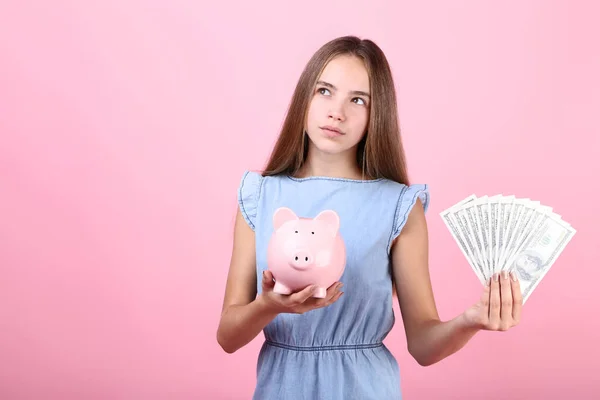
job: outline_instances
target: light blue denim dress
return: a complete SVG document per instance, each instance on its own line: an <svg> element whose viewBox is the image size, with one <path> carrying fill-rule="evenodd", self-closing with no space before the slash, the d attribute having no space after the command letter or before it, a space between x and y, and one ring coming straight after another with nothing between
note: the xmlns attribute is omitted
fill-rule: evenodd
<svg viewBox="0 0 600 400"><path fill-rule="evenodd" d="M254 231L256 236L257 290L261 291L262 272L267 268L267 246L273 232L272 214L280 206L290 207L299 217L314 217L325 209L334 209L340 217L340 232L346 245L347 257L346 269L340 280L344 284L342 297L334 304L302 314L279 314L264 330L265 341L258 356L257 381L253 400L389 400L402 398L400 372L396 359L382 342L394 325L390 255L390 243L399 234L405 223L409 212L419 198L427 211L429 203L429 190L426 184L403 185L386 179L370 180L355 180L325 177L296 178L288 176L264 177L253 171L245 171L238 190L238 201L245 220Z"/></svg>

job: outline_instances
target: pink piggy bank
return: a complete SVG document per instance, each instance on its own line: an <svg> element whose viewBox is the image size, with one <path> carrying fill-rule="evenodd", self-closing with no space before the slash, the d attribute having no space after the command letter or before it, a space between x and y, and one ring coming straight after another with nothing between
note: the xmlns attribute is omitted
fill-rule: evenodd
<svg viewBox="0 0 600 400"><path fill-rule="evenodd" d="M344 241L339 232L340 220L338 214L332 210L324 210L314 218L299 218L290 208L282 207L276 210L273 216L274 231L268 245L267 256L267 264L275 279L274 292L280 294L289 294L314 284L319 287L312 296L318 298L324 298L328 287L340 279L346 266L346 249Z"/></svg>

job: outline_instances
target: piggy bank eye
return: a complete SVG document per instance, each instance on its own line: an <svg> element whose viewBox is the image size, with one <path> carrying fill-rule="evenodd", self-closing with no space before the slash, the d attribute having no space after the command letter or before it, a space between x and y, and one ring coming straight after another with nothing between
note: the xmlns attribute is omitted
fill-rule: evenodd
<svg viewBox="0 0 600 400"><path fill-rule="evenodd" d="M314 231L310 233L312 233L314 236L315 232Z"/></svg>
<svg viewBox="0 0 600 400"><path fill-rule="evenodd" d="M298 233L297 229L295 232L296 233Z"/></svg>

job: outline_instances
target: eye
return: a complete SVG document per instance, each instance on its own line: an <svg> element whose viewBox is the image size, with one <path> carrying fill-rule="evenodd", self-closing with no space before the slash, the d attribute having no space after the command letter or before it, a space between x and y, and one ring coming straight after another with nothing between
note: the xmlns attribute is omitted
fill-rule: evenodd
<svg viewBox="0 0 600 400"><path fill-rule="evenodd" d="M364 104L361 105L366 105L366 102L361 98L354 98L353 101L356 100L360 101Z"/></svg>
<svg viewBox="0 0 600 400"><path fill-rule="evenodd" d="M325 93L323 93L324 91L329 92L329 90L325 88L320 88L316 90L321 94L325 95Z"/></svg>
<svg viewBox="0 0 600 400"><path fill-rule="evenodd" d="M310 233L312 233L314 236L315 232L314 231Z"/></svg>
<svg viewBox="0 0 600 400"><path fill-rule="evenodd" d="M295 232L296 233L298 233L297 229Z"/></svg>

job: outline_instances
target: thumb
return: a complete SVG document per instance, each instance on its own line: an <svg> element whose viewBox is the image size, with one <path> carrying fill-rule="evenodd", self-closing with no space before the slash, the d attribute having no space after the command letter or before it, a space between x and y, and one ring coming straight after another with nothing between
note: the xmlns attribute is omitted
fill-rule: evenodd
<svg viewBox="0 0 600 400"><path fill-rule="evenodd" d="M491 289L489 284L486 284L484 287L480 297L479 302L481 304L485 307L489 307Z"/></svg>
<svg viewBox="0 0 600 400"><path fill-rule="evenodd" d="M262 283L263 288L265 288L272 289L274 286L273 276L271 272L267 270L264 270L262 276L263 276Z"/></svg>

